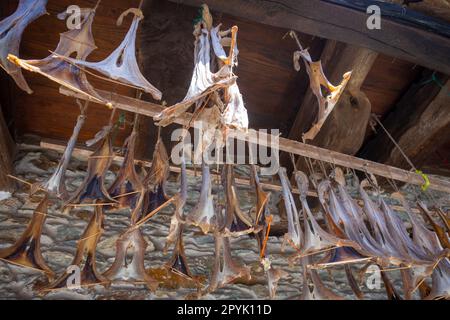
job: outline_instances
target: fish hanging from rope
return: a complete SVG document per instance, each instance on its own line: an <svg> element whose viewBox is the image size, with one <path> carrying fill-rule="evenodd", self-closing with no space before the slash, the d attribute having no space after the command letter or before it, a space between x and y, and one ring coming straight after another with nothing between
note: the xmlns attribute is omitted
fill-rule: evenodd
<svg viewBox="0 0 450 320"><path fill-rule="evenodd" d="M47 217L48 207L48 197L46 194L36 208L34 212L31 220L19 240L11 247L0 249L0 259L16 265L27 267L44 273L51 281L55 274L46 263L42 255L40 241L44 224Z"/></svg>
<svg viewBox="0 0 450 320"><path fill-rule="evenodd" d="M248 116L243 100L236 82L236 77L233 72L233 68L237 63L237 35L238 29L235 25L230 30L220 31L220 25L212 28L212 17L206 4L203 4L201 11L201 15L194 27L195 44L194 55L194 70L189 89L186 95L182 101L165 109L159 114L153 118L159 126L166 126L173 122L175 118L183 114L194 104L196 111L209 105L219 107L223 124L229 127L234 127L244 129L248 129ZM211 45L219 68L216 72L212 71L213 65L211 58ZM223 46L229 46L230 50L227 56ZM218 94L220 90L224 91L222 97Z"/></svg>
<svg viewBox="0 0 450 320"><path fill-rule="evenodd" d="M92 26L99 1L95 8L80 8L80 23L78 27L60 34L60 40L54 52L44 59L38 60L24 60L11 53L8 56L9 61L22 68L28 71L40 74L73 91L86 96L92 101L103 104L107 103L96 91L89 82L84 72L67 61L61 59L59 56L69 57L74 56L80 60L85 60L97 47L95 43L92 31ZM68 14L64 11L58 15L59 19L63 20L67 18Z"/></svg>
<svg viewBox="0 0 450 320"><path fill-rule="evenodd" d="M40 17L47 13L46 8L48 0L20 0L16 11L10 16L1 21L0 22L0 67L6 71L14 80L17 85L23 90L30 94L33 93L26 81L23 75L20 67L8 60L8 55L11 54L18 56L23 33L27 26Z"/></svg>
<svg viewBox="0 0 450 320"><path fill-rule="evenodd" d="M294 67L296 71L300 71L300 58L303 60L310 80L310 87L318 102L318 107L317 120L307 132L303 134L303 141L313 140L319 132L328 117L331 113L338 102L348 83L351 77L351 72L347 72L342 76L342 80L340 84L336 86L329 82L323 70L321 61L313 61L307 49L303 49L295 32L291 31L290 33L291 37L295 40L300 50L294 53ZM326 91L325 95L323 91L323 87Z"/></svg>

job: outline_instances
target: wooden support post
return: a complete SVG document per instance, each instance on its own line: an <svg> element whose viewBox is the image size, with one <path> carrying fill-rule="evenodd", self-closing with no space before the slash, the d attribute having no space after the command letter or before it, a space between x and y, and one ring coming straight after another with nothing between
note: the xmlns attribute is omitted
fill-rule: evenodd
<svg viewBox="0 0 450 320"><path fill-rule="evenodd" d="M428 155L447 142L450 135L450 81L445 75L427 72L421 80L411 86L389 115L383 122L384 126L405 153L412 161L416 167L420 167L425 161ZM361 153L363 157L376 161L399 167L410 169L410 166L399 151L390 140L382 128L378 128L376 136L368 142Z"/></svg>
<svg viewBox="0 0 450 320"><path fill-rule="evenodd" d="M12 191L13 187L12 181L6 176L12 173L13 169L12 160L13 156L14 144L1 111L1 106L0 109L0 191Z"/></svg>

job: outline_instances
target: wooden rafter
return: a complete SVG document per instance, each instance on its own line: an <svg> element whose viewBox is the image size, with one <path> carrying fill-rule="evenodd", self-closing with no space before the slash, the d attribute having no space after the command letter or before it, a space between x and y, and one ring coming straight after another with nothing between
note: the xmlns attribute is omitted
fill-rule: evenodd
<svg viewBox="0 0 450 320"><path fill-rule="evenodd" d="M363 0L359 1L329 0L231 0L210 0L206 2L211 10L224 13L258 22L264 24L295 30L304 33L368 48L374 51L415 63L434 70L439 70L450 75L450 28L448 24L419 13L414 12L399 5L384 3L386 2ZM381 30L369 30L366 25L368 17L365 11L370 4L375 4L381 7L383 16ZM199 7L205 0L170 0L174 2Z"/></svg>
<svg viewBox="0 0 450 320"><path fill-rule="evenodd" d="M297 155L314 159L357 170L363 171L388 178L417 185L423 185L424 181L421 175L408 171L340 153L280 137L277 145L273 145L273 141L274 137L266 133L258 132L252 133L234 129L227 130L228 137L265 146L271 148L277 147L278 150ZM109 92L99 91L100 95L107 97L117 109L142 114L146 116L153 117L161 112L164 108L163 106L148 102L143 101ZM444 180L436 177L430 177L430 189L444 191L450 194L450 182ZM174 122L183 125L191 125L192 114L186 113L181 116L176 118ZM61 93L70 96L82 99L86 99L84 95L80 95L65 89L61 89Z"/></svg>

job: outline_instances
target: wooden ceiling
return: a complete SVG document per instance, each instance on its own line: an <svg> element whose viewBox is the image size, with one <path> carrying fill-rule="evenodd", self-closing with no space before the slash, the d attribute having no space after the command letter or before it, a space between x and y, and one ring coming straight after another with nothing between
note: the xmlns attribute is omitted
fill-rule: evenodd
<svg viewBox="0 0 450 320"><path fill-rule="evenodd" d="M249 113L251 128L277 128L287 138L309 84L305 69L297 72L293 69L292 54L297 48L290 37L284 37L289 30L262 24L213 11L214 23L223 23L224 27L238 26L239 65L236 71L240 88ZM146 78L163 92L163 100L171 104L183 98L187 90L192 72L193 53L192 23L199 9L163 0L144 0L143 12L146 18L140 28L138 57ZM0 81L2 85L0 100L9 128L17 138L25 134L34 134L47 139L67 140L70 136L78 113L78 108L74 100L59 94L57 85L43 77L23 71L34 92L33 96L19 91L2 72ZM420 78L424 68L415 64L380 54L374 64L361 89L368 97L372 106L372 112L382 116L389 114L411 85ZM47 56L50 50L54 49L59 39L59 33L65 31L65 23L55 18L57 14L73 3L83 7L94 7L96 0L49 0L47 9L50 14L39 19L26 29L21 46L21 57L37 59ZM88 61L98 61L104 58L120 43L128 28L130 22L128 18L122 27L117 27L115 23L122 10L139 5L139 0L108 0L101 3L97 11L93 31L98 49L89 56ZM100 128L107 123L110 111L100 105L91 105L88 114L88 121L81 132L80 140L84 141L93 137ZM325 39L299 33L300 40L304 46L309 48L313 58L319 59L325 44ZM115 91L131 96L136 94L133 90L105 84L93 79L92 83L99 88ZM0 4L2 17L9 15L16 8L17 0L3 0ZM156 132L147 120L145 131L147 141L154 141ZM131 129L127 126L118 132L116 145L120 145ZM442 164L442 157L448 157L448 143L436 161ZM142 155L148 157L152 151L149 146ZM128 119L132 120L132 115L127 115ZM143 98L150 100L149 95Z"/></svg>

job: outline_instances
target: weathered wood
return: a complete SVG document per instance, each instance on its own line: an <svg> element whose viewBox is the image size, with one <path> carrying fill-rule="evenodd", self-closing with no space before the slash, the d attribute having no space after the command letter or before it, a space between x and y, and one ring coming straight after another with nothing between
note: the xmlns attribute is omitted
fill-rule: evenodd
<svg viewBox="0 0 450 320"><path fill-rule="evenodd" d="M437 81L441 82L442 89L438 83L432 81L425 84L430 78L429 72L422 80L412 86L396 106L394 110L383 122L384 126L397 142L400 147L411 160L415 166L420 167L426 160L429 155L442 145L448 142L448 138L450 135L450 80L439 74L435 75ZM410 168L408 163L381 128L377 128L377 134L364 148L361 154L365 157L377 161L404 168Z"/></svg>
<svg viewBox="0 0 450 320"><path fill-rule="evenodd" d="M278 144L273 144L272 140L274 137L269 134L261 132L254 134L234 129L227 130L228 137L261 145L274 149L326 162L332 163L336 165L355 169L368 172L377 175L421 186L424 182L422 177L418 174L397 168L366 160L310 145L280 137ZM164 107L156 104L143 101L109 92L99 91L99 93L115 103L112 104L118 109L141 114L152 117L160 113ZM431 184L429 188L450 193L450 182L444 180L436 177L430 177ZM177 118L173 122L184 125L189 125L192 114L187 113ZM61 93L82 99L86 97L67 90L62 89Z"/></svg>
<svg viewBox="0 0 450 320"><path fill-rule="evenodd" d="M13 169L12 163L13 153L13 149L14 143L11 137L5 121L0 106L0 191L10 191L13 189L13 185L11 181L7 176L7 175L12 173Z"/></svg>
<svg viewBox="0 0 450 320"><path fill-rule="evenodd" d="M329 1L289 0L230 0L226 1L216 0L205 1L209 6L213 10L248 19L261 23L293 30L368 48L374 51L386 54L390 56L407 60L434 70L439 70L450 75L450 41L448 24L440 22L418 13L414 13L397 5L392 5L388 11L381 12L398 12L394 21L392 15L383 17L382 21L381 30L369 30L366 25L368 17L365 11L356 10L342 5L343 2L349 5L350 1L340 1L340 5ZM171 0L171 1L199 7L205 0ZM375 4L386 7L382 2L362 0L357 3L362 7L367 8L369 4ZM430 25L434 26L430 32Z"/></svg>

